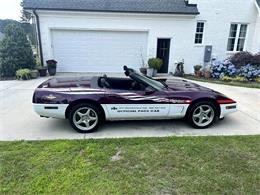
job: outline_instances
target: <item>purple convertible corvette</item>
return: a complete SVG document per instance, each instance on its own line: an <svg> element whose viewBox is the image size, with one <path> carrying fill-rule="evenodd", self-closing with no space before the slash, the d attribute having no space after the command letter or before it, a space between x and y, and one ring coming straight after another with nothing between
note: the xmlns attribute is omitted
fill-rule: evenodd
<svg viewBox="0 0 260 195"><path fill-rule="evenodd" d="M102 122L106 120L146 120L169 119L186 118L193 127L198 128L206 128L212 125L217 119L221 119L228 114L236 111L237 105L235 101L215 91L184 80L171 80L164 82L158 81L140 74L134 70L125 66L124 69L127 78L114 78L105 76L88 78L87 77L73 78L56 78L50 79L41 84L35 91L33 98L33 103L34 109L41 117L51 117L55 118L68 119L75 130L81 133L89 133L95 131Z"/></svg>

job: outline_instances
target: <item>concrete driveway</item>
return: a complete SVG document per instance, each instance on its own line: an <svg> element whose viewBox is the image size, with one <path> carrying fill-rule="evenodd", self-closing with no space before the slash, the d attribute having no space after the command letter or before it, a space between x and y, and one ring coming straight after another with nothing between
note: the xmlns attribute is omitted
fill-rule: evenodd
<svg viewBox="0 0 260 195"><path fill-rule="evenodd" d="M181 136L236 135L260 135L260 89L253 89L196 82L202 85L219 91L231 97L237 101L239 105L239 111L227 117L209 129L201 130L197 130L192 128L182 120L160 121L145 121L123 122L109 122L100 127L98 132L86 135L77 133L72 129L67 120L49 119L41 118L36 114L34 112L31 105L31 101L34 89L47 78L39 78L41 79L26 81L0 81L0 140L12 141L13 140L40 140L63 139L75 139L98 138L141 137L146 137Z"/></svg>

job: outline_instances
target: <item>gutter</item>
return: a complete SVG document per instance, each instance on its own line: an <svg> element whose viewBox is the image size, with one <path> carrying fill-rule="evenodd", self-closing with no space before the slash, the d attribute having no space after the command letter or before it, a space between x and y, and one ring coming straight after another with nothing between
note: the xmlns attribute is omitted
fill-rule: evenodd
<svg viewBox="0 0 260 195"><path fill-rule="evenodd" d="M258 11L258 17L260 17L260 3L259 5L257 1L255 1L255 5Z"/></svg>
<svg viewBox="0 0 260 195"><path fill-rule="evenodd" d="M42 47L41 34L40 25L39 18L38 14L37 14L35 9L33 9L33 14L35 15L37 28L37 32L39 44L40 57L41 65L42 67L44 63L43 62L43 56Z"/></svg>
<svg viewBox="0 0 260 195"><path fill-rule="evenodd" d="M50 11L65 11L82 12L100 12L117 13L128 13L145 14L168 14L185 15L199 15L200 13L199 11L189 12L161 12L141 11L129 11L111 10L94 10L82 9L64 8L37 8L37 10ZM189 7L195 7L198 5L196 4L189 4ZM26 7L26 9L36 10L32 7Z"/></svg>

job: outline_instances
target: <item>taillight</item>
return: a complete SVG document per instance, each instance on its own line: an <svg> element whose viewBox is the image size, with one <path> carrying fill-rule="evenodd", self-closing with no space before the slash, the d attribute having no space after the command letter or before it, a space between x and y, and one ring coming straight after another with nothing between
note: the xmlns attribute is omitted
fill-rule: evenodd
<svg viewBox="0 0 260 195"><path fill-rule="evenodd" d="M237 102L233 100L232 100L218 100L216 101L220 104L232 104Z"/></svg>

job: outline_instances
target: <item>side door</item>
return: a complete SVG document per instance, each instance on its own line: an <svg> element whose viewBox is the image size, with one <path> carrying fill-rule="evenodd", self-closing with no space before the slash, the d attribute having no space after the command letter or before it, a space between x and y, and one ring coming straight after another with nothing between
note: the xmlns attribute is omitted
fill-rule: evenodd
<svg viewBox="0 0 260 195"><path fill-rule="evenodd" d="M109 120L134 120L153 119L168 118L169 110L169 104L168 97L166 93L162 91L144 91L122 90L109 90L106 96L102 105L106 113L106 118Z"/></svg>

